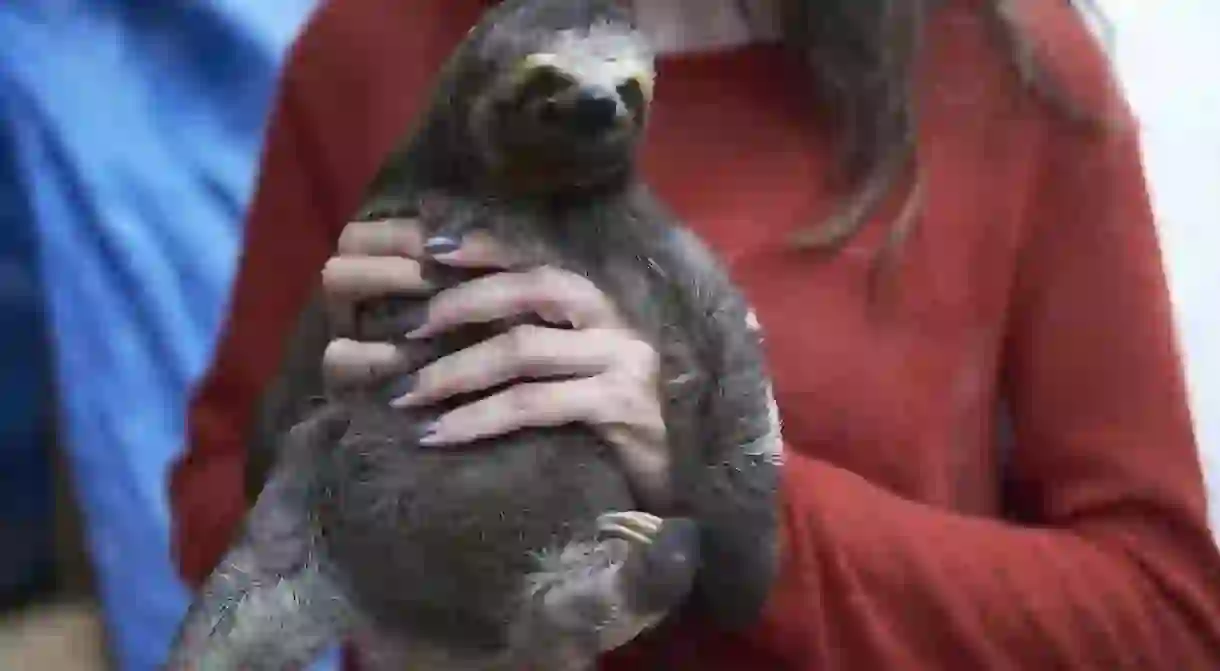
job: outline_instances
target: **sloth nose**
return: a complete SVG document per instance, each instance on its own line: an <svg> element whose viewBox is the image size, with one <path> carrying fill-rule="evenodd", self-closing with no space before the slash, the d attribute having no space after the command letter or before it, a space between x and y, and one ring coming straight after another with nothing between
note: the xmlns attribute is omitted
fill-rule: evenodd
<svg viewBox="0 0 1220 671"><path fill-rule="evenodd" d="M579 91L572 103L569 114L569 124L573 130L585 135L596 135L606 131L615 125L619 119L621 105L617 96L612 92L599 89L586 88Z"/></svg>

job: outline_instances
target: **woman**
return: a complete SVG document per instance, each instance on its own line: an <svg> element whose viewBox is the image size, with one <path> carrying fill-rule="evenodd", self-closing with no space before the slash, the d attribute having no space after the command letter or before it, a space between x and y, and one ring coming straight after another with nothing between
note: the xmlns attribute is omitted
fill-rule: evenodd
<svg viewBox="0 0 1220 671"><path fill-rule="evenodd" d="M944 0L793 0L791 49L769 41L764 3L636 1L640 21L663 46L684 47L663 60L644 171L661 196L723 256L753 302L765 333L786 442L782 571L757 622L728 635L690 619L611 655L606 668L793 669L1220 669L1220 556L1207 528L1204 493L1133 120L1113 84L1105 59L1072 6L1052 0ZM324 284L332 305L393 290L426 292L414 260L426 254L455 264L497 267L503 259L492 239L423 241L411 221L338 226L353 210L368 179L427 94L426 81L482 8L475 1L331 0L319 10L294 51L271 129L227 334L192 412L192 446L173 480L181 564L196 583L211 569L241 513L242 438L259 393L325 259ZM637 355L632 333L610 321L588 330L546 331L513 351L475 348L417 371L403 371L384 345L334 341L323 364L334 375L362 368L410 379L410 399L423 403L514 376L526 364L579 378L542 387L521 385L443 418L433 436L439 450L522 426L584 421L602 427L635 479L655 486L668 463L652 368ZM486 310L510 311L543 304L558 318L587 312L600 298L571 276L537 284L507 272L433 298L428 328L442 329ZM756 31L715 30L692 48L687 27L753 25ZM632 410L608 417L593 405L612 393ZM1012 445L997 440L1000 414L1011 421ZM758 18L734 25L732 9Z"/></svg>

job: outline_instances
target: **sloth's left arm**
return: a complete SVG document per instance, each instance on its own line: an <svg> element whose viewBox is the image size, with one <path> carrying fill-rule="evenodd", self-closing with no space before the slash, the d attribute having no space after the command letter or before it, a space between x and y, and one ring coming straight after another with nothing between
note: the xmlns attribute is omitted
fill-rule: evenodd
<svg viewBox="0 0 1220 671"><path fill-rule="evenodd" d="M772 588L778 565L778 490L782 452L779 419L762 353L760 332L751 309L718 260L694 234L675 230L662 244L655 258L662 296L678 319L664 327L682 331L662 338L662 361L694 361L695 371L662 366L666 429L673 455L672 480L677 506L699 522L701 567L691 604L722 626L741 627L756 620ZM664 347L682 347L682 352L665 352Z"/></svg>

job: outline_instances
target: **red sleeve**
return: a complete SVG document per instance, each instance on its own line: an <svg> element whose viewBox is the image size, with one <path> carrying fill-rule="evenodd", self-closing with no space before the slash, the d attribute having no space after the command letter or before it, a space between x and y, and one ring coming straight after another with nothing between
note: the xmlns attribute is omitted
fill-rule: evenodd
<svg viewBox="0 0 1220 671"><path fill-rule="evenodd" d="M319 272L379 164L407 128L428 92L435 71L480 14L482 0L328 0L316 11L290 54L269 125L258 185L246 220L244 249L232 295L229 316L211 368L194 397L189 416L187 451L173 469L170 486L175 552L184 578L198 585L218 562L246 508L243 481L245 435L261 393L276 369L285 340L318 280Z"/></svg>
<svg viewBox="0 0 1220 671"><path fill-rule="evenodd" d="M1220 669L1220 555L1208 529L1204 486L1171 320L1171 308L1143 176L1136 125L1113 91L1106 107L1119 109L1120 127L1107 133L1070 132L1059 122L1048 134L1011 305L1003 384L1014 418L1017 442L1009 464L1006 506L1021 522L968 517L903 499L854 474L789 450L783 511L786 523L783 573L754 638L804 669L1099 669ZM1089 54L1092 83L1102 80L1100 54Z"/></svg>

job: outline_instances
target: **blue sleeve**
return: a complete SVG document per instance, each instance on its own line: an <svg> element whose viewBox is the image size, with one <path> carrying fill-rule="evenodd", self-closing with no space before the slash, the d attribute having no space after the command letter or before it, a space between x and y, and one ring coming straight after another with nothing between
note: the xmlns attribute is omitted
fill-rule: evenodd
<svg viewBox="0 0 1220 671"><path fill-rule="evenodd" d="M223 316L239 250L243 214L255 180L263 132L283 55L312 8L313 0L112 1L61 0L57 2L0 2L0 176L9 181L1 203L7 222L28 231L50 335L61 436L82 508L110 640L120 669L138 671L158 668L188 598L170 562L166 486L167 467L183 445L188 396L209 362Z"/></svg>

